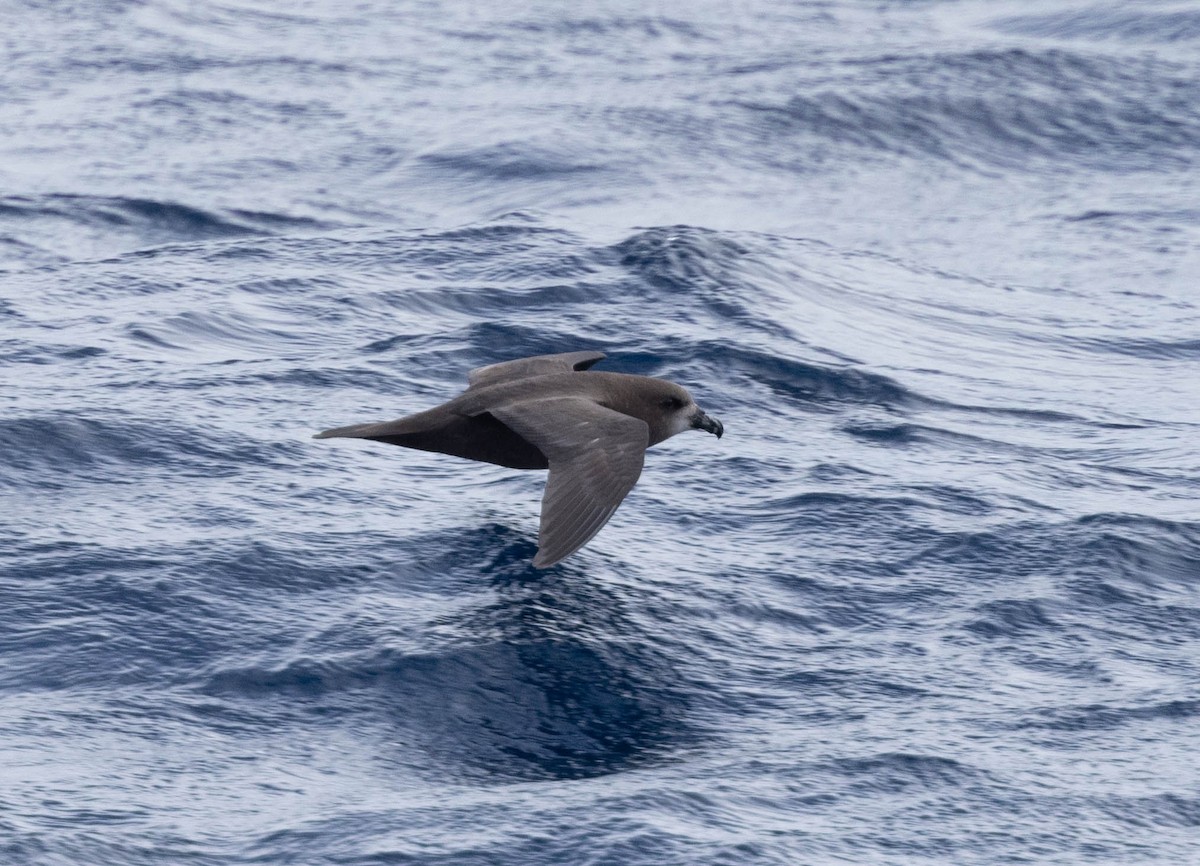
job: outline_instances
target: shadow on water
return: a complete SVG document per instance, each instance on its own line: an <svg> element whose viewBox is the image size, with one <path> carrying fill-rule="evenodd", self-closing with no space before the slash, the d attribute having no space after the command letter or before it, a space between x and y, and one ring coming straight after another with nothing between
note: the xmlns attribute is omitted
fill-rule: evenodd
<svg viewBox="0 0 1200 866"><path fill-rule="evenodd" d="M533 545L519 538L496 560L486 579L494 594L484 605L443 618L434 627L453 636L449 645L427 655L402 660L391 683L394 703L440 761L457 764L464 774L506 779L569 779L594 777L658 763L690 735L685 721L687 692L669 659L654 650L639 633L618 591L569 566L542 572L529 565Z"/></svg>
<svg viewBox="0 0 1200 866"><path fill-rule="evenodd" d="M382 630L402 628L383 619L351 636L348 631L362 627L348 622L340 637L357 645L349 653L337 652L331 637L263 664L213 671L201 690L244 707L246 702L273 713L262 701L283 700L291 723L322 726L332 717L369 717L369 726L385 730L383 761L472 782L591 778L662 763L697 736L687 723L690 692L673 659L651 645L618 587L587 575L579 565L540 571L529 565L536 547L527 536L497 523L451 537L441 532L428 534L419 547L444 553L420 565L421 583L431 592L429 567L439 568L452 613L445 603L403 637ZM401 594L405 580L401 574L394 585Z"/></svg>

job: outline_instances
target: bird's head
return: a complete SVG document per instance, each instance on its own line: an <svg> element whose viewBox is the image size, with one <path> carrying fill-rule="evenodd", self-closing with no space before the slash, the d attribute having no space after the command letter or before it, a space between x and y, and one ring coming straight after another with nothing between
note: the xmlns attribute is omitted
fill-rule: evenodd
<svg viewBox="0 0 1200 866"><path fill-rule="evenodd" d="M672 436L687 430L697 429L712 433L720 438L724 431L723 424L700 409L686 389L672 382L656 379L645 379L651 385L637 389L637 404L628 413L645 420L650 428L650 445L656 444Z"/></svg>

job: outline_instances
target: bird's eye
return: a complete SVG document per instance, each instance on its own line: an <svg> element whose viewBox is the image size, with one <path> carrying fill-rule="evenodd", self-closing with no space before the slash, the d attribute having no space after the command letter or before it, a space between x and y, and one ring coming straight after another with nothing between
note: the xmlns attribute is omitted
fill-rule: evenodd
<svg viewBox="0 0 1200 866"><path fill-rule="evenodd" d="M677 409L683 406L682 401L676 397L669 397L662 400L660 405L666 409Z"/></svg>

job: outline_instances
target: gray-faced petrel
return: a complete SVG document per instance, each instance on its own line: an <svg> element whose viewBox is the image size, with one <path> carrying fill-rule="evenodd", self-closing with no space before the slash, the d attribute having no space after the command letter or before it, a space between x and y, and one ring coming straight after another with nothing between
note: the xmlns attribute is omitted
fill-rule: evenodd
<svg viewBox="0 0 1200 866"><path fill-rule="evenodd" d="M550 469L542 504L538 552L532 564L541 569L555 564L587 543L605 524L640 477L646 449L684 430L700 429L722 437L723 424L700 410L684 387L656 378L608 372L584 372L606 356L595 350L522 358L475 369L468 374L469 387L462 394L435 408L394 421L334 428L317 434L314 438L359 438L447 454L517 469Z"/></svg>

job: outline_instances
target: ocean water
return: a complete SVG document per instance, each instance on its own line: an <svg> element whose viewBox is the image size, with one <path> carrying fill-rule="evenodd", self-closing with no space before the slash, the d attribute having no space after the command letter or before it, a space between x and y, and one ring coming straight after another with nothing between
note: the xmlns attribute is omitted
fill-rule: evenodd
<svg viewBox="0 0 1200 866"><path fill-rule="evenodd" d="M193 864L606 864L1197 864L1200 845L1200 10L1186 2L982 0L521 4L112 0L94 4L7 2L0 107L0 864ZM681 435L649 451L643 478L608 526L580 553L548 571L531 569L543 476L369 443L311 441L327 426L398 417L453 397L471 368L512 357L582 349L607 351L602 369L670 377L725 423L726 437Z"/></svg>

